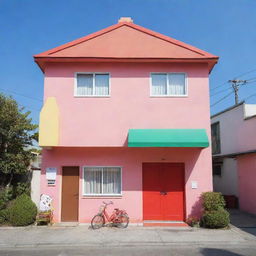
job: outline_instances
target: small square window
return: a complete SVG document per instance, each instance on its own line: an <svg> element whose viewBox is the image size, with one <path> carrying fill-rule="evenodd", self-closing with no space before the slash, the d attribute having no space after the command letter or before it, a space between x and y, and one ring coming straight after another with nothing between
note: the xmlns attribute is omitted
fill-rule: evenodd
<svg viewBox="0 0 256 256"><path fill-rule="evenodd" d="M152 73L151 76L151 95L154 96L183 96L187 95L186 81L186 77L185 73Z"/></svg>
<svg viewBox="0 0 256 256"><path fill-rule="evenodd" d="M109 96L109 74L101 73L93 73L89 74L85 73L78 73L76 76L76 85L75 92L76 96Z"/></svg>
<svg viewBox="0 0 256 256"><path fill-rule="evenodd" d="M217 176L221 176L222 172L222 167L219 163L218 165L213 165L213 175Z"/></svg>

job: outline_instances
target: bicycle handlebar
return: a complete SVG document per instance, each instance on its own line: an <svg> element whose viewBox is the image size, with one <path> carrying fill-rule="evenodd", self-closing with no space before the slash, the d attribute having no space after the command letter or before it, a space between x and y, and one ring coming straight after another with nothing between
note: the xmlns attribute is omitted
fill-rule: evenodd
<svg viewBox="0 0 256 256"><path fill-rule="evenodd" d="M110 200L108 203L104 201L103 200L103 204L108 205L113 204L112 200L111 202Z"/></svg>

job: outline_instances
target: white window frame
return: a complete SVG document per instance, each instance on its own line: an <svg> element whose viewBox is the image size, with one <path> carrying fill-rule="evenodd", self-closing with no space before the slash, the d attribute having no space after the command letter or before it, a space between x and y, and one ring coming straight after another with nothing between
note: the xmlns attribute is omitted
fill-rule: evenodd
<svg viewBox="0 0 256 256"><path fill-rule="evenodd" d="M82 190L83 196L90 197L122 197L122 167L120 166L83 166L82 169ZM120 194L89 194L85 193L85 169L87 168L101 168L102 170L102 181L101 186L103 186L103 168L119 168L120 170L120 178L121 182L120 187ZM103 192L103 189L102 190Z"/></svg>
<svg viewBox="0 0 256 256"><path fill-rule="evenodd" d="M165 98L172 97L188 97L188 84L187 73L183 72L151 72L150 75L150 97L161 97ZM185 94L178 95L176 94L169 94L169 75L171 75L172 74L183 74L185 78ZM165 95L156 95L152 93L152 75L154 75L155 74L161 74L166 75L167 79L167 94Z"/></svg>
<svg viewBox="0 0 256 256"><path fill-rule="evenodd" d="M111 95L111 76L109 72L75 72L74 79L74 97L82 98L84 97L89 98L87 97L92 97L109 98ZM91 95L77 95L77 77L80 73L81 74L93 75L93 94ZM98 74L105 74L109 76L109 94L107 95L96 95L95 92L95 75L97 75Z"/></svg>

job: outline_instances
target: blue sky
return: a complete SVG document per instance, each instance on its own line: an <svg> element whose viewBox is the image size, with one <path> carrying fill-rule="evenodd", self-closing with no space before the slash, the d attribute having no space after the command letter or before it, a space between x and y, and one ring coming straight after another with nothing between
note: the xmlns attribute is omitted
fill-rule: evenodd
<svg viewBox="0 0 256 256"><path fill-rule="evenodd" d="M125 0L21 0L0 0L0 91L11 95L22 105L32 111L31 116L36 124L38 120L39 111L42 105L43 89L43 74L34 62L32 57L33 55L94 32L116 23L120 16L131 16L136 24L146 27L197 47L216 55L220 56L219 62L210 75L211 99L212 105L229 93L230 84L224 84L227 80L235 78L240 74L247 73L239 78L244 79L256 78L256 0L250 0ZM241 87L239 94L241 100L256 93L256 81ZM234 96L232 94L211 108L212 114L234 104ZM247 103L256 103L256 95L248 99Z"/></svg>

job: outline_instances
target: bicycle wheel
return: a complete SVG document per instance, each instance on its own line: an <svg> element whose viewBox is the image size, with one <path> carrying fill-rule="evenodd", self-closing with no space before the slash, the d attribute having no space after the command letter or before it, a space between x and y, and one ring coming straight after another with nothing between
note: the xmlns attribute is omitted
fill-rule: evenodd
<svg viewBox="0 0 256 256"><path fill-rule="evenodd" d="M127 228L127 227L129 223L129 219L128 215L120 215L118 218L117 227L122 228Z"/></svg>
<svg viewBox="0 0 256 256"><path fill-rule="evenodd" d="M98 229L102 227L105 223L104 217L102 215L98 214L99 215L95 215L91 221L91 225L92 229Z"/></svg>

